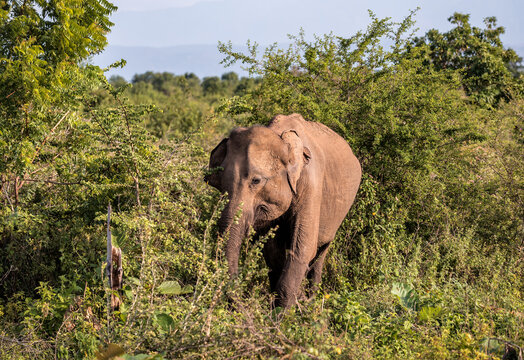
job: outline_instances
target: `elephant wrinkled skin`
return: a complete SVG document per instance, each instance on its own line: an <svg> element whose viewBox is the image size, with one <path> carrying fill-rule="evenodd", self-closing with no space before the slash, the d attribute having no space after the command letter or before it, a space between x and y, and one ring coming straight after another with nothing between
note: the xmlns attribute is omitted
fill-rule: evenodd
<svg viewBox="0 0 524 360"><path fill-rule="evenodd" d="M259 235L278 225L275 236L264 245L264 257L270 269L269 276L271 290L277 294L275 306L289 307L302 297L302 283L306 276L312 289L320 282L323 264L330 243L354 201L361 179L361 165L343 138L322 124L304 120L301 115L293 114L288 116L280 115L274 117L268 126L255 126L248 128L237 128L231 131L229 138L223 139L211 153L209 167L217 170L204 177L208 183L222 192L228 192L229 200L218 222L220 235L229 232L229 239L226 245L226 255L230 276L238 273L238 261L241 243L252 227ZM239 219L234 218L241 210Z"/></svg>

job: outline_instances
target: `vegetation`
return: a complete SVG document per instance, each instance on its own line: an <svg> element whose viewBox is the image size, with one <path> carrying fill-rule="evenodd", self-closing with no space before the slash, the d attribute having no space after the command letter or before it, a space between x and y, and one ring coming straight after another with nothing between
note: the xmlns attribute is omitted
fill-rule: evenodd
<svg viewBox="0 0 524 360"><path fill-rule="evenodd" d="M413 13L400 23L372 16L368 29L348 38L326 35L307 42L303 34L293 37L290 48L269 47L261 56L253 45L248 54L235 53L229 44L220 44L226 63L241 61L252 76L240 79L235 73L201 79L192 74L181 75L149 73L136 75L130 83L117 77L106 80L101 69L83 62L89 55L102 50L113 6L104 0L62 1L0 1L0 202L0 358L123 359L214 358L326 358L517 359L524 345L524 135L523 79L515 53L503 47L499 37L503 31L491 17L483 30L470 26L466 15L456 14L450 19L456 27L445 34L434 30L419 38L412 37ZM361 161L364 175L356 202L336 238L327 261L322 287L316 297L285 312L270 308L266 269L260 253L264 240L244 243L239 279L228 279L222 243L216 240L216 221L225 199L203 182L209 151L232 126L265 123L275 114L293 112L326 124L346 138ZM123 303L115 313L108 310L109 292L104 274L107 204L113 207L111 230L115 241L123 252L124 287L120 293Z"/></svg>

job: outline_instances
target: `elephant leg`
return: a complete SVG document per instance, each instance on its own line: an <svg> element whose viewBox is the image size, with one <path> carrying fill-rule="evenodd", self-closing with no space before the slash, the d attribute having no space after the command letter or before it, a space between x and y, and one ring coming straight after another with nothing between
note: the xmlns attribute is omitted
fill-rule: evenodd
<svg viewBox="0 0 524 360"><path fill-rule="evenodd" d="M315 294L318 289L318 286L321 281L322 272L324 263L329 247L330 243L327 243L319 248L315 257L311 263L309 269L307 276L309 282L308 293L308 297L311 298Z"/></svg>
<svg viewBox="0 0 524 360"><path fill-rule="evenodd" d="M283 269L285 261L285 253L286 255L285 244L277 237L270 239L265 244L263 252L266 263L269 268L269 273L268 273L270 285L271 292L276 292L277 284L281 276Z"/></svg>
<svg viewBox="0 0 524 360"><path fill-rule="evenodd" d="M290 249L286 251L286 258L282 273L276 285L277 298L276 301L276 306L287 308L293 305L298 301L304 298L302 283L308 272L310 263L315 256L317 248L316 245L316 240L318 237L318 222L314 218L312 221L303 223L296 227L293 236Z"/></svg>
<svg viewBox="0 0 524 360"><path fill-rule="evenodd" d="M277 285L276 293L277 292L276 306L287 308L295 304L295 303L303 298L302 283L306 275L308 268L308 263L295 258L287 261Z"/></svg>
<svg viewBox="0 0 524 360"><path fill-rule="evenodd" d="M289 249L286 253L286 258L282 273L276 288L277 295L276 306L287 308L293 305L303 297L302 283L305 279L311 262L315 257L318 247L317 247L319 231L320 205L321 194L318 189L322 188L311 179L307 184L309 191L304 190L307 195L306 199L295 213L289 240Z"/></svg>

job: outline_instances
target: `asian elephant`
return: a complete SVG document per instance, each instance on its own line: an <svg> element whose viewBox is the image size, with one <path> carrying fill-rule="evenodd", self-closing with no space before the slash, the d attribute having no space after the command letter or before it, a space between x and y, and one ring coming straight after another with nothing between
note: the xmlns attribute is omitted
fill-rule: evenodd
<svg viewBox="0 0 524 360"><path fill-rule="evenodd" d="M265 244L264 255L269 271L270 290L277 293L274 306L289 307L302 297L302 282L307 277L310 287L315 288L320 281L323 264L330 244L354 201L361 179L361 165L345 140L323 124L304 120L301 115L293 114L288 116L278 115L266 126L255 126L248 128L236 128L211 151L209 168L217 170L205 176L205 181L222 192L227 192L229 200L218 222L219 234L230 233L226 248L229 275L235 276L238 271L238 261L241 243L248 234L251 226L259 236L278 224L275 236ZM235 221L235 216L241 212L240 216Z"/></svg>

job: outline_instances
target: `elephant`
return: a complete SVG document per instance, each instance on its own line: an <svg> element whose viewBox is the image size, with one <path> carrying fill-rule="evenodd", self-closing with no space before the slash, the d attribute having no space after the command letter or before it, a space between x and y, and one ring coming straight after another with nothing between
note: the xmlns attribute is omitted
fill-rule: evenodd
<svg viewBox="0 0 524 360"><path fill-rule="evenodd" d="M275 235L267 241L263 249L264 258L269 269L269 280L271 291L276 294L274 306L288 308L305 297L301 285L307 277L309 293L313 293L321 280L321 273L328 249L337 231L353 203L361 180L361 166L348 144L343 138L323 124L305 120L300 114L276 115L267 126L238 127L232 130L228 138L224 139L211 151L208 174L203 178L206 182L228 196L228 201L218 221L219 235L229 234L225 250L229 275L233 277L238 274L238 262L241 244L253 228L255 236L265 234L270 229L276 227Z"/></svg>

